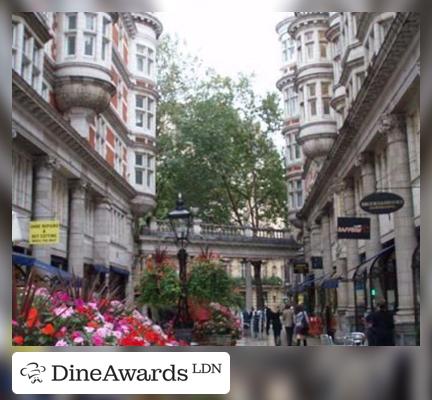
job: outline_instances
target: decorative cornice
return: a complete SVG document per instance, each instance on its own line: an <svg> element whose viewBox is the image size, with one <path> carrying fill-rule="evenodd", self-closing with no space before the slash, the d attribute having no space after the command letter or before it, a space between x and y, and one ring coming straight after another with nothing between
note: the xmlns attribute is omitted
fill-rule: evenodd
<svg viewBox="0 0 432 400"><path fill-rule="evenodd" d="M295 14L296 18L294 20L290 25L287 31L294 37L299 29L305 26L311 25L313 24L318 25L322 25L328 28L329 14L328 12L296 12Z"/></svg>
<svg viewBox="0 0 432 400"><path fill-rule="evenodd" d="M135 38L137 31L134 20L133 21L132 13L128 12L119 12L120 16L127 31L129 37L134 38Z"/></svg>
<svg viewBox="0 0 432 400"><path fill-rule="evenodd" d="M134 13L130 13L132 18L133 18L134 22L137 21L144 23L149 26L155 31L156 36L157 40L161 34L163 30L163 26L159 19L157 18L152 14L148 12L142 12L138 13L132 12Z"/></svg>

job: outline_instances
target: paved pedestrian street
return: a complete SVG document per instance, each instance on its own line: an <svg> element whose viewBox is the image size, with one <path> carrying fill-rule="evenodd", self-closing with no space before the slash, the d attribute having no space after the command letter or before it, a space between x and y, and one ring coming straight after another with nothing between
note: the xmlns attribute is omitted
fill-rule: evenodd
<svg viewBox="0 0 432 400"><path fill-rule="evenodd" d="M237 341L237 346L274 346L274 338L271 330L269 335L264 334L262 338L254 338L249 335L243 337ZM313 337L308 337L307 342L309 346L319 346L320 342L319 338ZM287 346L286 335L282 333L281 340L282 346Z"/></svg>

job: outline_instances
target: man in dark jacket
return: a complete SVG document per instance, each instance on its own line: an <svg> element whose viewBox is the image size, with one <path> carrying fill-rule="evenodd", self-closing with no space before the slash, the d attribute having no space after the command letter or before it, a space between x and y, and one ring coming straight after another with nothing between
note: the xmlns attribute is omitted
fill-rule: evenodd
<svg viewBox="0 0 432 400"><path fill-rule="evenodd" d="M367 331L367 335L368 341L369 346L395 346L394 333L394 316L392 312L387 310L386 303L383 301L378 304L378 310L371 313L366 317L366 322L368 327Z"/></svg>

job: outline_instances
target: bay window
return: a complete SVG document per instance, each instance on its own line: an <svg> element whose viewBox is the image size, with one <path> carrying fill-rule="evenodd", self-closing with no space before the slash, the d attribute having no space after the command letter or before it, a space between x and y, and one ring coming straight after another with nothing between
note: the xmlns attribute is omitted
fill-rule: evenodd
<svg viewBox="0 0 432 400"><path fill-rule="evenodd" d="M323 114L326 115L330 115L330 102L331 98L330 93L330 82L321 82L321 94L323 106Z"/></svg>
<svg viewBox="0 0 432 400"><path fill-rule="evenodd" d="M65 42L65 52L66 56L71 56L76 55L77 28L77 13L67 13L66 16Z"/></svg>
<svg viewBox="0 0 432 400"><path fill-rule="evenodd" d="M135 184L137 185L146 186L149 190L154 186L155 170L155 157L150 154L142 152L135 152Z"/></svg>
<svg viewBox="0 0 432 400"><path fill-rule="evenodd" d="M141 95L136 95L136 107L135 116L136 126L141 128L145 127L146 129L151 130L154 128L155 105L155 101L151 98L147 96Z"/></svg>
<svg viewBox="0 0 432 400"><path fill-rule="evenodd" d="M309 84L307 85L309 113L310 117L318 115L317 114L317 106L316 89L316 85L314 82L313 84Z"/></svg>
<svg viewBox="0 0 432 400"><path fill-rule="evenodd" d="M315 43L314 42L314 32L306 32L305 35L305 39L306 55L308 60L310 60L314 58L314 47Z"/></svg>
<svg viewBox="0 0 432 400"><path fill-rule="evenodd" d="M137 44L136 53L136 64L138 72L141 72L148 76L152 76L154 73L154 64L155 62L154 51L148 47L143 45Z"/></svg>

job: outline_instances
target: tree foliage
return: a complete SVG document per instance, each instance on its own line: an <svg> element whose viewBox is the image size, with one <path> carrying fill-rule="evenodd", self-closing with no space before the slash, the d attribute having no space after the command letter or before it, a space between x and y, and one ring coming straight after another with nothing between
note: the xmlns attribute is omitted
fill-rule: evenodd
<svg viewBox="0 0 432 400"><path fill-rule="evenodd" d="M163 218L172 207L177 193L182 192L189 206L199 208L198 215L207 222L220 223L235 223L242 226L249 225L256 228L280 222L285 218L285 184L282 160L269 135L280 128L281 117L276 94L272 93L263 98L256 96L249 77L239 76L236 80L218 75L213 71L208 71L204 74L197 71L199 63L190 56L179 53L176 40L167 39L161 48L159 66L167 69L159 78L161 93L158 129L159 150L157 180L158 216ZM191 70L198 74L191 78Z"/></svg>

